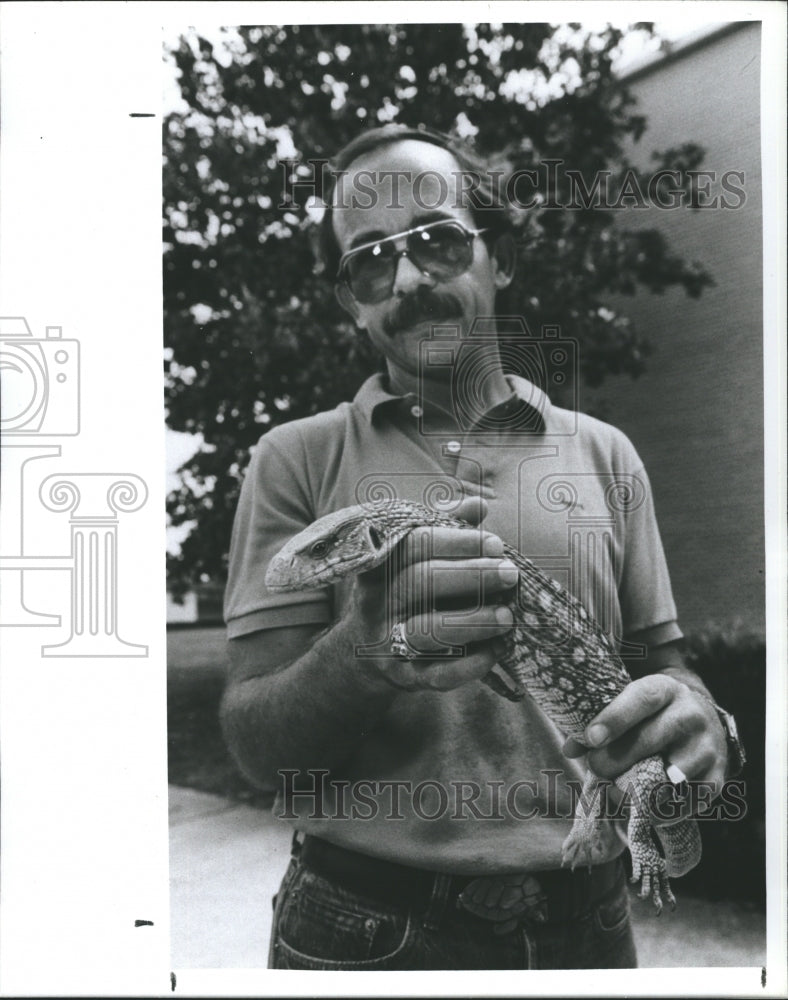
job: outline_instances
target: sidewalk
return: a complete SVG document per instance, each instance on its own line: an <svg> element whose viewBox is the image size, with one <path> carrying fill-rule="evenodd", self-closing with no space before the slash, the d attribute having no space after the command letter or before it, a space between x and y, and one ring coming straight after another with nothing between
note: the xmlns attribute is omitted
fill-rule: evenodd
<svg viewBox="0 0 788 1000"><path fill-rule="evenodd" d="M292 833L285 823L277 822L270 813L196 791L170 786L170 853L171 961L173 969L265 968L272 913L271 901L287 865ZM641 968L726 966L730 967L762 967L765 963L765 916L731 903L713 903L681 894L681 883L676 881L677 909L656 920L650 908L633 898L633 918Z"/></svg>

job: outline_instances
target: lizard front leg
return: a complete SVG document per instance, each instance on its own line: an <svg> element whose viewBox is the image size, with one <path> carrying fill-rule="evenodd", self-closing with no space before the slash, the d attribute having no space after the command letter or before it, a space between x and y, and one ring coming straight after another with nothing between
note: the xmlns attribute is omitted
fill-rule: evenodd
<svg viewBox="0 0 788 1000"><path fill-rule="evenodd" d="M604 849L603 825L606 821L603 817L603 802L604 794L598 778L593 772L588 771L585 776L579 800L576 805L572 829L562 845L562 866L568 866L573 870L579 865L586 865L590 867L605 860Z"/></svg>

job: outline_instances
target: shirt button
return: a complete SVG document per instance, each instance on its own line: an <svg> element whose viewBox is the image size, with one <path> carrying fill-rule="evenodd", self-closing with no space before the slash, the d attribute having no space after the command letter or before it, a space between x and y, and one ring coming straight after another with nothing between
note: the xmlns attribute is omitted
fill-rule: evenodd
<svg viewBox="0 0 788 1000"><path fill-rule="evenodd" d="M459 441L453 440L446 443L446 449L452 454L458 454L461 450L462 445Z"/></svg>
<svg viewBox="0 0 788 1000"><path fill-rule="evenodd" d="M411 415L416 418L420 418L423 414L423 410L421 406L417 405L413 405L410 410Z"/></svg>

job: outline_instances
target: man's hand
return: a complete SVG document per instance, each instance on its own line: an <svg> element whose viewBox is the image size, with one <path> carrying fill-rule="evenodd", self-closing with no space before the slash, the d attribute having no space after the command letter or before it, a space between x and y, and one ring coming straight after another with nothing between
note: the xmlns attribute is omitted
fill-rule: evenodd
<svg viewBox="0 0 788 1000"><path fill-rule="evenodd" d="M570 739L564 749L565 756L576 757L588 752L588 766L600 777L614 779L640 760L651 755L660 755L668 763L676 764L689 780L707 782L713 787L712 798L718 794L725 779L727 756L726 736L713 704L702 694L675 677L662 673L644 676L628 685L586 728L585 737L591 750Z"/></svg>
<svg viewBox="0 0 788 1000"><path fill-rule="evenodd" d="M488 532L440 526L415 529L401 544L392 558L392 564L357 576L350 612L343 623L350 634L364 635L364 645L386 638L394 622L402 622L407 643L420 657L410 660L395 656L357 656L355 663L372 683L404 690L448 690L487 675L497 661L491 641L505 633L514 621L506 604L507 596L518 580L517 566L503 557L503 543L499 537ZM486 504L480 498L469 498L461 504L455 515L477 526L486 513ZM464 651L455 656L444 655L452 649Z"/></svg>

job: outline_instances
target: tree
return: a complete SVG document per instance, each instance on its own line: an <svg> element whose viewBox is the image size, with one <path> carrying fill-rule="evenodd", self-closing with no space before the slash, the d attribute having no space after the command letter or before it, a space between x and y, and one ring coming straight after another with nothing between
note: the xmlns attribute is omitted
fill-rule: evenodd
<svg viewBox="0 0 788 1000"><path fill-rule="evenodd" d="M274 26L242 28L212 42L192 32L169 53L179 70L184 109L169 114L164 124L164 303L168 424L172 429L201 434L205 444L181 469L181 486L167 498L172 524L195 523L179 554L169 558L170 586L177 592L200 580L223 580L232 518L244 469L258 436L280 422L330 408L351 395L379 361L336 304L330 282L315 272L312 248L324 161L365 126L395 120L471 137L477 151L493 158L507 177L538 168L534 206L519 213L520 270L510 298L532 329L556 323L582 342L581 374L588 385L599 385L608 373L641 374L649 346L611 302L642 287L657 293L677 284L696 297L712 279L700 265L681 260L654 229L625 229L616 208L644 200L650 177L632 168L622 151L642 134L646 123L610 66L623 32L615 27L592 33L577 25L517 24ZM698 165L703 151L690 143L659 155L655 166L681 170L683 194L688 192L685 170ZM599 204L598 178L606 179L608 198Z"/></svg>

